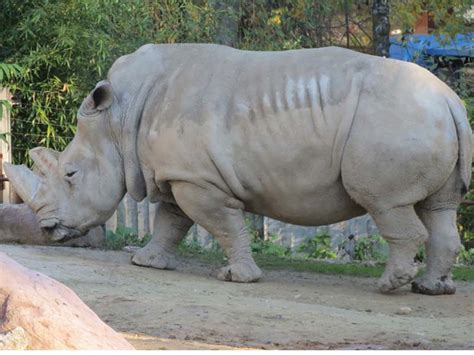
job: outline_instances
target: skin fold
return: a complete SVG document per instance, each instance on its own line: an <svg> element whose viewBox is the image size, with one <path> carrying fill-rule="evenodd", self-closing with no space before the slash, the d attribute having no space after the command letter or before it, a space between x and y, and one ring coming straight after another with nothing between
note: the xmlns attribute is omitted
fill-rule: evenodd
<svg viewBox="0 0 474 355"><path fill-rule="evenodd" d="M57 240L78 236L109 218L126 192L139 201L146 197L160 204L155 217L155 230L151 242L133 256L132 263L162 269L175 267L174 250L193 223L198 223L215 236L229 258L229 264L218 272L218 279L249 283L259 279L262 273L251 257L249 234L245 227L243 212L249 211L299 225L320 225L333 223L368 213L373 217L381 233L390 245L390 257L378 287L384 293L413 281L414 291L429 294L455 293L450 271L460 247L455 221L457 208L469 185L472 159L471 131L462 102L449 87L424 69L414 64L367 55L336 47L275 52L249 52L211 44L180 44L175 45L147 45L115 61L105 81L99 83L79 108L77 134L58 160L42 147L32 150L31 155L41 174L36 174L21 166L6 166L6 171L22 198L35 211L42 226L54 230ZM414 281L417 270L413 260L420 243L426 243L428 260L426 274Z"/></svg>

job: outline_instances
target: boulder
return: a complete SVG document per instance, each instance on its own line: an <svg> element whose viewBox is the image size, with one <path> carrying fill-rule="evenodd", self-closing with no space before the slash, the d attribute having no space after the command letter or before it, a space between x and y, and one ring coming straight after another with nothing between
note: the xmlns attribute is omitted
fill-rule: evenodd
<svg viewBox="0 0 474 355"><path fill-rule="evenodd" d="M107 325L69 288L49 277L21 266L3 253L0 253L0 350L7 349L25 349L50 350L54 349L67 350L79 349L84 350L97 350L101 349L120 350L135 350L122 336Z"/></svg>
<svg viewBox="0 0 474 355"><path fill-rule="evenodd" d="M90 247L98 248L104 246L105 238L105 233L103 227L98 227L91 230L87 235L61 243L52 243L47 233L42 231L39 226L35 213L25 204L0 204L0 243L15 243L37 245L50 245L67 246Z"/></svg>

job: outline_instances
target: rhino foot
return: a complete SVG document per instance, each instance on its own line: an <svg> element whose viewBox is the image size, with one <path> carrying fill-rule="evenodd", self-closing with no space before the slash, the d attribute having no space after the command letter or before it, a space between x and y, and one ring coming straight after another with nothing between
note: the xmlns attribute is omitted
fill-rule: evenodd
<svg viewBox="0 0 474 355"><path fill-rule="evenodd" d="M247 262L234 263L224 267L219 270L217 276L218 280L227 281L239 282L244 283L255 282L259 280L262 274L262 272L256 264L252 260L251 262L247 261Z"/></svg>
<svg viewBox="0 0 474 355"><path fill-rule="evenodd" d="M385 293L389 292L409 283L414 279L417 273L418 269L417 265L412 265L405 268L400 268L393 270L386 270L378 282L378 288L380 292Z"/></svg>
<svg viewBox="0 0 474 355"><path fill-rule="evenodd" d="M412 292L417 293L429 295L434 295L453 294L456 292L456 288L450 276L444 276L437 279L429 279L422 277L415 280L412 284Z"/></svg>
<svg viewBox="0 0 474 355"><path fill-rule="evenodd" d="M176 261L175 257L171 254L167 253L163 251L159 251L149 248L145 247L138 250L134 255L131 260L132 264L140 266L157 268L158 269L171 269L171 270L176 268Z"/></svg>

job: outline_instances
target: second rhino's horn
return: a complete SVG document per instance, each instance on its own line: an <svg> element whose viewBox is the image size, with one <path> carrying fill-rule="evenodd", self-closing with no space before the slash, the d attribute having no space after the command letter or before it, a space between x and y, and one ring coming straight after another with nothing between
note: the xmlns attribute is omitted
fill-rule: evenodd
<svg viewBox="0 0 474 355"><path fill-rule="evenodd" d="M57 152L51 149L43 147L37 147L30 150L29 154L34 163L34 168L38 169L41 174L47 176L57 169L59 152Z"/></svg>
<svg viewBox="0 0 474 355"><path fill-rule="evenodd" d="M35 211L34 199L39 189L41 182L40 178L24 165L13 165L8 163L4 163L4 169L6 174L9 179L11 184L15 191L21 198L24 202L30 206Z"/></svg>

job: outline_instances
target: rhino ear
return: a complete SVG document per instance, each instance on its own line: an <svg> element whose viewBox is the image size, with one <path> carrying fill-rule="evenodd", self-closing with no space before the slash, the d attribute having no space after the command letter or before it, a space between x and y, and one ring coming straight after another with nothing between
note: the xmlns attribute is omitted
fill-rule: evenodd
<svg viewBox="0 0 474 355"><path fill-rule="evenodd" d="M95 88L87 98L86 101L86 106L88 110L101 111L106 109L112 105L113 99L113 92L112 87L109 81L105 80L98 83Z"/></svg>

